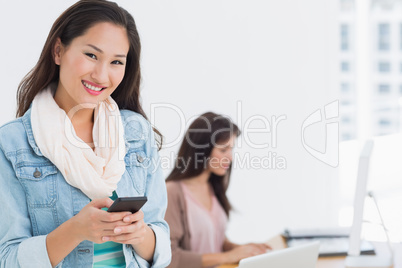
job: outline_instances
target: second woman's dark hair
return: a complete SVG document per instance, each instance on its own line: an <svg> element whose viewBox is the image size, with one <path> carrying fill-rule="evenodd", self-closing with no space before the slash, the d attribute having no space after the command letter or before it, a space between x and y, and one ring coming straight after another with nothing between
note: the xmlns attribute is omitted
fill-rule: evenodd
<svg viewBox="0 0 402 268"><path fill-rule="evenodd" d="M212 112L207 112L198 117L190 126L186 133L178 153L174 168L165 181L178 181L186 179L190 179L201 174L208 166L208 162L213 148L226 142L233 136L237 137L241 134L239 128L228 118ZM211 172L209 181L218 200L228 216L231 206L226 194L230 179L230 175L232 166L230 167L224 176L219 176Z"/></svg>
<svg viewBox="0 0 402 268"><path fill-rule="evenodd" d="M59 66L55 64L53 54L54 46L59 37L64 46L68 46L74 38L84 35L86 31L97 23L104 22L109 22L122 27L126 29L128 39L130 43L125 70L125 74L121 82L111 96L116 102L120 109L126 109L137 112L147 119L140 102L140 86L141 78L140 59L141 47L139 35L133 17L124 9L118 6L116 3L103 0L81 0L76 3L63 12L54 23L50 31L37 64L24 78L18 87L17 96L17 117L22 116L28 109L36 95L50 84L59 80ZM158 142L160 147L162 143L162 136L155 128L154 130L159 136Z"/></svg>

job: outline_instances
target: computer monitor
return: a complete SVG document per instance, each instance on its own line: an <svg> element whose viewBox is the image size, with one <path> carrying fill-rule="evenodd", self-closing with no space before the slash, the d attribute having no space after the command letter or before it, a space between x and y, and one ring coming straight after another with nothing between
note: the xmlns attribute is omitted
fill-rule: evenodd
<svg viewBox="0 0 402 268"><path fill-rule="evenodd" d="M345 267L359 267L363 268L376 267L378 268L383 267L392 267L392 258L375 255L375 256L360 255L361 237L365 199L367 195L367 186L369 174L370 158L373 150L374 144L373 140L367 140L360 155L358 167L358 172L355 193L353 222L350 235L348 256L345 261Z"/></svg>

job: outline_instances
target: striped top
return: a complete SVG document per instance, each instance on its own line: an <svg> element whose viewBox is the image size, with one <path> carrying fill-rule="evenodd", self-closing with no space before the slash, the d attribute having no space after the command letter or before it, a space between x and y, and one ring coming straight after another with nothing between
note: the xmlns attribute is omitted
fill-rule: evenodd
<svg viewBox="0 0 402 268"><path fill-rule="evenodd" d="M110 241L100 244L94 243L94 261L93 268L122 268L126 267L126 265L123 250L123 245L112 241ZM114 190L112 198L110 199L115 200L118 196ZM107 208L103 208L103 210L107 210Z"/></svg>

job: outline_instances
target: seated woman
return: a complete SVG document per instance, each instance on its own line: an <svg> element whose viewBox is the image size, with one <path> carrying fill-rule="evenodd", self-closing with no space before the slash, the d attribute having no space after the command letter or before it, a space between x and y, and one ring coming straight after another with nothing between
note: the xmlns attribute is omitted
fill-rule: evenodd
<svg viewBox="0 0 402 268"><path fill-rule="evenodd" d="M232 151L236 139L240 134L240 130L230 119L212 112L208 112L197 118L190 126L185 136L178 155L174 169L167 178L168 204L165 219L169 224L171 232L172 261L169 267L209 267L227 263L237 263L240 259L267 252L270 247L265 244L254 244L238 245L231 242L226 238L225 233L229 213L231 206L226 195L231 173Z"/></svg>

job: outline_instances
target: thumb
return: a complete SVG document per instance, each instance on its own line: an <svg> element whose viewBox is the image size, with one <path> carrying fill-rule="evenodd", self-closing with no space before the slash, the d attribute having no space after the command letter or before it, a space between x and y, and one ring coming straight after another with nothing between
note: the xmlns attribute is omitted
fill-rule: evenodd
<svg viewBox="0 0 402 268"><path fill-rule="evenodd" d="M92 207L95 207L101 209L105 207L108 208L113 204L113 200L107 197L105 198L95 199L90 203Z"/></svg>

